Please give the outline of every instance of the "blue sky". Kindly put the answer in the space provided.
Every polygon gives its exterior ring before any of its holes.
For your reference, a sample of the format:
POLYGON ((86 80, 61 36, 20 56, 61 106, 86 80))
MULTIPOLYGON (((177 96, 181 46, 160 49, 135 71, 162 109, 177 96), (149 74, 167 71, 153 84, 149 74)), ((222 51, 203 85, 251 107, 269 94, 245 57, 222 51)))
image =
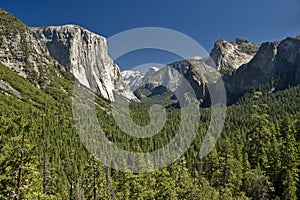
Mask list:
MULTIPOLYGON (((281 40, 288 36, 294 36, 300 33, 300 0, 294 0, 222 0, 218 1, 194 0, 97 0, 84 1, 72 0, 52 0, 36 1, 30 0, 22 1, 0 0, 0 7, 10 12, 24 22, 27 26, 42 26, 70 24, 77 24, 106 37, 109 37, 126 30, 134 28, 145 27, 162 27, 172 29, 184 33, 197 41, 209 52, 213 46, 214 42, 219 39, 225 39, 233 41, 238 37, 247 39, 259 44, 266 41, 270 41, 281 40)), ((117 62, 123 70, 144 63, 169 63, 178 59, 178 56, 171 53, 155 50, 140 50, 122 56, 117 62)))

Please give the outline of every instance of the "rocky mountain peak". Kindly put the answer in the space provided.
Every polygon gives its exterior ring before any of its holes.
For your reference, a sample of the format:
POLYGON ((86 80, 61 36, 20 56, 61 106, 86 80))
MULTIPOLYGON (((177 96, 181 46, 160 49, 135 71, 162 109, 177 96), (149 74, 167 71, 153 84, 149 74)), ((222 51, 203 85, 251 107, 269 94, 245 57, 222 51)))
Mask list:
POLYGON ((214 47, 211 52, 210 55, 214 62, 215 62, 217 70, 232 69, 234 70, 238 68, 242 65, 249 62, 253 57, 258 49, 258 46, 246 40, 239 38, 237 38, 235 43, 225 40, 219 40, 215 42, 214 47))
POLYGON ((129 87, 132 91, 135 91, 139 86, 142 82, 143 76, 144 78, 145 73, 144 73, 137 71, 129 70, 125 70, 121 72, 121 75, 123 80, 129 87))
POLYGON ((235 42, 237 45, 250 44, 251 44, 251 42, 245 39, 240 38, 236 38, 235 42))

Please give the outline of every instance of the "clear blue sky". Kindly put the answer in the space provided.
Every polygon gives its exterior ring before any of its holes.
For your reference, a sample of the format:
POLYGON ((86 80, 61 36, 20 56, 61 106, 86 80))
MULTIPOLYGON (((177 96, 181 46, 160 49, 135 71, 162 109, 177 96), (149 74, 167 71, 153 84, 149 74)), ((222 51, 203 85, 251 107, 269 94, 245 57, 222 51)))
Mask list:
MULTIPOLYGON (((27 26, 42 26, 71 24, 77 24, 106 37, 110 36, 129 29, 141 27, 160 27, 169 28, 183 33, 191 37, 197 41, 208 51, 210 51, 215 41, 222 38, 233 41, 238 37, 244 38, 259 44, 265 41, 281 40, 288 36, 294 36, 300 33, 300 0, 226 0, 159 0, 91 0, 87 1, 69 0, 46 0, 40 1, 28 0, 24 1, 0 0, 0 7, 10 12, 24 22, 27 26)), ((119 59, 117 63, 124 69, 148 62, 168 63, 179 58, 169 53, 152 50, 142 52, 138 51, 131 53, 119 59)))

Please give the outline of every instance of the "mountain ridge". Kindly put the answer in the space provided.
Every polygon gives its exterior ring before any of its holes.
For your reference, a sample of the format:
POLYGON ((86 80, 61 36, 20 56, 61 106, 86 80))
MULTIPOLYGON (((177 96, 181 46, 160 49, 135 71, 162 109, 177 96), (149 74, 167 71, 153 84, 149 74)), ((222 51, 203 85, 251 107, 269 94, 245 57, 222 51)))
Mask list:
MULTIPOLYGON (((93 89, 106 99, 114 101, 114 92, 124 96, 130 100, 136 100, 136 95, 128 88, 137 89, 135 85, 146 85, 150 80, 154 81, 148 89, 154 88, 163 85, 173 88, 177 85, 178 76, 168 70, 162 69, 146 76, 139 74, 138 80, 133 81, 134 75, 130 76, 131 82, 122 78, 122 74, 119 68, 108 55, 105 38, 76 25, 53 26, 40 28, 36 27, 28 28, 18 20, 2 9, 2 21, 1 36, 0 61, 11 69, 17 71, 20 75, 33 81, 39 87, 47 86, 51 81, 49 70, 58 76, 65 72, 71 72, 76 79, 82 84, 89 88, 93 89), (13 35, 9 32, 8 27, 17 33, 13 35), (13 20, 17 25, 9 24, 13 20)), ((290 85, 300 84, 299 54, 298 50, 299 46, 297 38, 288 38, 278 42, 271 42, 263 43, 260 47, 244 39, 237 39, 235 43, 224 40, 218 40, 215 45, 210 54, 213 57, 206 59, 191 59, 172 63, 167 66, 175 69, 187 78, 196 92, 197 97, 202 103, 209 95, 207 84, 212 82, 208 77, 212 74, 212 70, 208 70, 208 66, 214 68, 220 72, 229 67, 231 71, 222 75, 222 80, 224 81, 228 99, 230 104, 234 103, 237 99, 247 92, 257 89, 261 86, 288 74, 292 74, 294 80, 284 80, 286 86, 278 83, 277 89, 283 89, 290 85), (205 70, 202 66, 207 66, 205 70), (229 50, 225 48, 230 46, 229 50)))
MULTIPOLYGON (((152 79, 158 79, 154 76, 165 77, 175 83, 178 77, 174 76, 165 69, 170 67, 175 69, 186 77, 196 92, 198 100, 201 102, 209 100, 208 82, 213 89, 216 84, 206 78, 212 72, 209 68, 213 68, 220 72, 222 79, 219 81, 223 81, 225 86, 228 103, 230 105, 234 103, 242 96, 246 93, 258 89, 266 84, 270 84, 272 81, 275 89, 281 90, 300 83, 300 69, 299 65, 300 61, 300 55, 299 51, 300 47, 299 39, 297 38, 288 37, 288 38, 275 42, 264 42, 257 50, 255 45, 251 58, 243 59, 240 61, 235 61, 235 63, 244 63, 239 66, 231 69, 229 72, 222 74, 222 71, 229 66, 223 68, 218 66, 213 58, 203 59, 189 59, 175 62, 168 65, 152 75, 152 79), (201 69, 201 65, 206 65, 206 70, 201 69), (163 75, 160 73, 166 73, 163 75)), ((154 96, 151 91, 158 91, 154 89, 160 85, 157 81, 151 82, 151 76, 150 79, 143 82, 143 86, 147 84, 147 87, 150 92, 146 92, 148 96, 154 96)), ((236 45, 245 44, 252 46, 254 44, 248 41, 240 39, 237 39, 236 45)), ((228 55, 222 58, 223 54, 220 57, 219 64, 229 62, 226 59, 228 55)), ((223 40, 218 40, 215 45, 226 43, 233 43, 223 40)), ((146 96, 139 93, 139 97, 146 96)), ((222 51, 225 52, 224 46, 222 51)), ((214 49, 210 52, 214 52, 214 49)), ((162 80, 161 82, 167 82, 162 80)))

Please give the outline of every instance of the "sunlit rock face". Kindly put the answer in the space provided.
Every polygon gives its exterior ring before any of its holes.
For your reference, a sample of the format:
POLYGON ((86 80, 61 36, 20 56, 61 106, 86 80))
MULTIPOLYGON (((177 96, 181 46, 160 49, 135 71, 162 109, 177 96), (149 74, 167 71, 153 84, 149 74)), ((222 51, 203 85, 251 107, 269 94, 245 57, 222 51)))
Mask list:
POLYGON ((210 54, 211 57, 214 61, 216 65, 217 70, 228 69, 233 69, 233 70, 237 69, 242 65, 248 63, 253 57, 258 49, 258 46, 246 40, 240 39, 236 39, 236 43, 225 40, 218 40, 215 44, 210 54))
POLYGON ((64 66, 66 70, 71 72, 79 82, 89 88, 94 89, 105 98, 114 101, 114 92, 118 93, 129 99, 135 99, 135 97, 126 84, 123 83, 119 67, 118 67, 108 55, 107 48, 106 39, 81 27, 74 25, 66 25, 64 26, 54 26, 42 28, 32 28, 32 30, 46 45, 49 52, 50 56, 57 60, 60 64, 64 66))

